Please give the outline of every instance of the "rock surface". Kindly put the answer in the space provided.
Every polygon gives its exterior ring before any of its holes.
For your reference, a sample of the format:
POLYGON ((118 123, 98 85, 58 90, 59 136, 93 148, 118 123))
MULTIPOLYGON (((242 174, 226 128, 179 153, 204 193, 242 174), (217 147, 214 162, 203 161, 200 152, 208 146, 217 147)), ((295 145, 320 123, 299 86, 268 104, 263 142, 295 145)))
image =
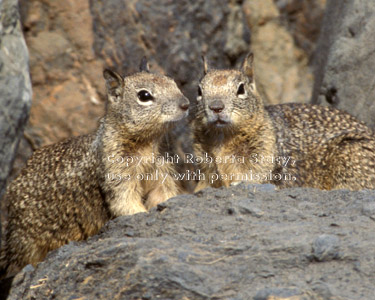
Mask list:
POLYGON ((375 2, 358 0, 349 1, 329 0, 327 4, 327 9, 323 24, 322 31, 315 56, 316 71, 312 102, 336 107, 349 112, 372 127, 375 128, 375 82, 374 78, 375 60, 375 2))
MULTIPOLYGON (((54 1, 20 0, 20 6, 23 26, 25 33, 25 37, 30 53, 30 70, 33 87, 34 99, 30 114, 30 120, 26 129, 27 143, 22 144, 34 150, 44 145, 53 143, 72 136, 86 133, 95 129, 99 118, 104 112, 104 87, 102 75, 103 67, 103 62, 96 57, 92 48, 93 42, 92 20, 88 1, 54 1)), ((28 153, 27 152, 21 160, 21 165, 28 153)))
POLYGON ((294 40, 297 46, 302 49, 308 54, 310 59, 313 54, 319 35, 322 21, 326 5, 327 0, 313 0, 309 1, 291 0, 274 0, 275 3, 281 14, 281 20, 292 34, 294 40))
POLYGON ((166 0, 154 5, 144 0, 127 1, 113 0, 104 2, 91 1, 91 9, 94 21, 95 42, 94 47, 98 56, 106 61, 110 60, 114 66, 124 71, 137 69, 139 59, 144 55, 152 58, 152 62, 156 68, 176 79, 185 94, 191 99, 195 99, 197 82, 202 76, 201 55, 205 53, 214 67, 227 68, 238 66, 251 47, 255 53, 258 70, 258 83, 268 89, 263 89, 267 102, 278 103, 294 101, 299 102, 307 102, 310 96, 312 77, 307 65, 306 53, 295 46, 292 35, 280 22, 281 17, 277 8, 272 0, 264 1, 186 1, 171 2, 166 0), (265 71, 269 76, 261 76, 265 71))
POLYGON ((249 0, 244 2, 243 6, 248 24, 251 29, 251 44, 255 57, 255 65, 257 88, 262 94, 267 103, 274 104, 289 102, 308 102, 310 95, 313 78, 308 67, 308 61, 309 57, 308 53, 301 48, 296 47, 294 36, 289 29, 289 26, 284 26, 282 21, 286 14, 279 10, 272 0, 249 0))
POLYGON ((375 244, 373 207, 375 203, 375 191, 350 192, 345 190, 325 192, 312 189, 287 189, 276 192, 270 184, 257 186, 241 184, 227 189, 207 189, 195 195, 182 195, 160 205, 149 213, 117 218, 106 225, 99 234, 84 242, 69 244, 51 253, 35 270, 29 266, 15 277, 9 299, 216 299, 253 299, 259 300, 282 299, 305 300, 372 299, 374 294, 375 244))
POLYGON ((21 29, 17 0, 5 0, 0 3, 0 142, 0 200, 3 194, 8 177, 10 173, 20 138, 22 136, 24 127, 27 120, 31 102, 32 93, 28 65, 28 53, 21 29))

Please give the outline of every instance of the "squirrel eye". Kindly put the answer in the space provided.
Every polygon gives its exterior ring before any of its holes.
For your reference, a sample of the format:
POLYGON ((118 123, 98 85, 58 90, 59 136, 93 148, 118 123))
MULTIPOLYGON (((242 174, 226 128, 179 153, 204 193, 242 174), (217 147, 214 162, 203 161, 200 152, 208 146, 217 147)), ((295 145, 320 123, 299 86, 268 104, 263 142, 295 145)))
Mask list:
POLYGON ((144 102, 154 100, 154 98, 149 92, 145 90, 140 90, 142 91, 139 91, 137 95, 139 99, 139 100, 144 102))
POLYGON ((200 86, 198 86, 198 96, 201 97, 202 97, 202 91, 200 86))
POLYGON ((241 83, 238 88, 237 93, 237 95, 243 95, 245 94, 245 90, 244 85, 245 84, 241 83))

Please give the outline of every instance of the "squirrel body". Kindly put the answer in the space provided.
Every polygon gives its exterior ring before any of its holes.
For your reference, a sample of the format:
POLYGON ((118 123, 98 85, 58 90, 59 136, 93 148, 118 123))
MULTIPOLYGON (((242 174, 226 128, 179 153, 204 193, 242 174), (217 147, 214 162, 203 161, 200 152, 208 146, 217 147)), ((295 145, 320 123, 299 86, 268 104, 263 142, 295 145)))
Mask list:
POLYGON ((5 238, 5 245, 1 253, 1 272, 3 277, 14 274, 27 264, 35 264, 43 260, 47 253, 71 241, 82 240, 97 233, 106 222, 114 217, 144 212, 180 192, 171 174, 174 169, 172 164, 157 165, 154 161, 145 159, 139 164, 140 158, 164 155, 160 151, 163 137, 175 123, 188 115, 189 101, 182 94, 173 80, 165 76, 150 73, 146 61, 141 62, 141 71, 124 78, 117 73, 109 70, 103 72, 107 90, 107 104, 105 116, 101 120, 97 131, 91 134, 72 138, 55 144, 43 147, 35 151, 17 178, 9 184, 5 196, 9 204, 8 211, 8 223, 5 238), (117 157, 127 157, 128 161, 120 161, 117 157))
POLYGON ((205 75, 199 84, 197 112, 193 124, 194 149, 197 156, 209 155, 219 161, 226 156, 241 158, 227 163, 203 163, 198 166, 205 175, 205 180, 199 181, 195 190, 197 191, 208 186, 216 187, 227 186, 243 181, 249 181, 253 183, 271 183, 281 187, 312 187, 326 190, 335 189, 347 189, 354 190, 375 188, 375 136, 372 130, 349 114, 333 108, 304 104, 285 104, 266 106, 257 91, 254 79, 253 57, 251 53, 244 61, 241 70, 210 70, 205 61, 205 75))

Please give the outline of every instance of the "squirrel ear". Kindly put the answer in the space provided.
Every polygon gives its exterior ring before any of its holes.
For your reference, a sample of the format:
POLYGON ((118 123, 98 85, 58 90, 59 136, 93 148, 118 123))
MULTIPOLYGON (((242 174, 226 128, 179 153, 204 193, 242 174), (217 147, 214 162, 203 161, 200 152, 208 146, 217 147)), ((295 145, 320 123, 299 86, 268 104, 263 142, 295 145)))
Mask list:
POLYGON ((144 71, 146 72, 150 72, 149 67, 149 66, 146 56, 143 56, 143 57, 140 64, 140 72, 144 71))
POLYGON ((206 75, 210 70, 210 68, 209 68, 206 56, 203 55, 202 58, 204 69, 204 75, 206 75))
POLYGON ((122 76, 116 72, 112 71, 106 68, 103 72, 103 76, 106 80, 106 84, 107 92, 109 96, 109 100, 114 100, 110 97, 116 97, 120 95, 123 86, 124 80, 122 76))
POLYGON ((243 62, 241 70, 248 78, 249 76, 250 81, 253 82, 254 78, 254 73, 253 64, 254 56, 252 52, 250 52, 246 57, 243 62))

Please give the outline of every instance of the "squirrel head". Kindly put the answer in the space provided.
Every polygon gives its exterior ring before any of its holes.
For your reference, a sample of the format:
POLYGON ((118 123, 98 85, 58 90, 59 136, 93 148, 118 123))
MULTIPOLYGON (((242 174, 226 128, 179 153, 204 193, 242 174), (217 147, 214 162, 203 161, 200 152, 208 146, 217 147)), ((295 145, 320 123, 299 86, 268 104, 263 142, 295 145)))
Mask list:
POLYGON ((188 115, 189 101, 181 92, 174 81, 170 78, 166 76, 150 73, 146 59, 143 57, 139 72, 129 76, 123 77, 116 72, 106 69, 103 73, 106 82, 107 98, 108 100, 106 117, 108 122, 112 122, 119 128, 125 128, 130 133, 138 135, 147 135, 151 136, 157 133, 163 132, 165 126, 177 122, 188 115))
POLYGON ((197 106, 198 104, 197 117, 204 126, 219 130, 232 130, 241 125, 245 121, 252 118, 252 116, 263 109, 263 104, 262 100, 257 92, 254 79, 253 64, 253 54, 249 53, 244 60, 240 70, 211 70, 209 67, 205 58, 203 59, 205 75, 200 82, 198 89, 197 106))

